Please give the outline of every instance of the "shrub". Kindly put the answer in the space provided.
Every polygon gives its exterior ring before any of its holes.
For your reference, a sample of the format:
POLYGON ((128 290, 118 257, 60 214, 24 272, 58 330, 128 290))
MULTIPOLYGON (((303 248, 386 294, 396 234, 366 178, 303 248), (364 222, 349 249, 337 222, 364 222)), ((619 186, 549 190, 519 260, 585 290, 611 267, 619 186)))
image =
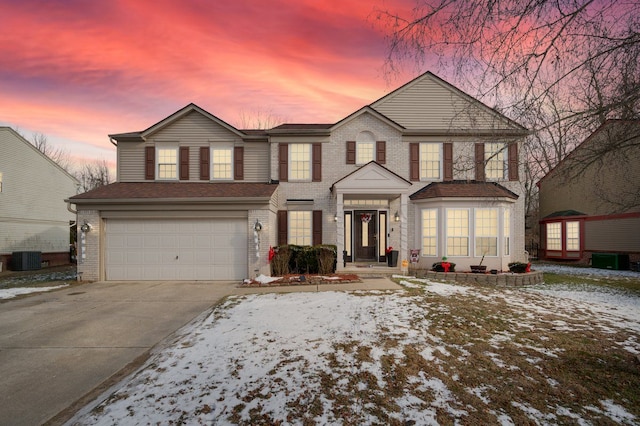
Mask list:
POLYGON ((529 263, 517 262, 512 262, 508 264, 509 270, 514 273, 524 273, 529 271, 530 265, 529 263))
POLYGON ((271 262, 271 273, 275 276, 290 274, 329 274, 335 272, 337 261, 337 247, 333 245, 303 246, 292 245, 278 246, 275 250, 275 254, 271 262))

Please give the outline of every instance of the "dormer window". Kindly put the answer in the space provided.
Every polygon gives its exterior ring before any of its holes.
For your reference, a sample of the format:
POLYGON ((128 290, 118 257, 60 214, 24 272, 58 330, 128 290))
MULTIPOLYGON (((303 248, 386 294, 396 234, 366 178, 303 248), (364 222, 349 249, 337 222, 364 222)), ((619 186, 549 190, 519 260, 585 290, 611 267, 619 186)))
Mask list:
POLYGON ((156 151, 156 157, 157 171, 156 175, 158 180, 177 180, 178 160, 178 150, 177 146, 166 146, 158 145, 156 151))

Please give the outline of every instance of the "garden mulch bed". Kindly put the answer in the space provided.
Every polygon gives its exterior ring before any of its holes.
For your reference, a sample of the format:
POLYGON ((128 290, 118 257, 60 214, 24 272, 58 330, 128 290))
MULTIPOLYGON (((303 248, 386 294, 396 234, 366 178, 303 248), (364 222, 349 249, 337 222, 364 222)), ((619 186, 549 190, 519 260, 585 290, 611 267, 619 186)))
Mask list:
POLYGON ((263 282, 258 279, 244 280, 240 287, 269 287, 284 286, 328 284, 343 284, 347 283, 362 282, 358 275, 352 274, 330 274, 326 275, 312 274, 289 274, 267 283, 263 282))

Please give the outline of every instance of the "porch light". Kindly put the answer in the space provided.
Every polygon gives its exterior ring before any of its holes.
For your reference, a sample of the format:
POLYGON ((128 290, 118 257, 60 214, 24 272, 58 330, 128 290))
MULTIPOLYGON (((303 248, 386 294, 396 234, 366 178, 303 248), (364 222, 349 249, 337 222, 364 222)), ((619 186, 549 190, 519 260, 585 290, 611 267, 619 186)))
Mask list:
POLYGON ((394 215, 394 221, 396 222, 400 222, 400 217, 398 212, 396 211, 394 215))
POLYGON ((80 228, 82 232, 86 233, 91 231, 92 227, 92 225, 85 221, 83 225, 80 228))
POLYGON ((338 222, 338 216, 337 213, 334 217, 334 222, 338 222))
POLYGON ((254 225, 254 231, 259 232, 263 229, 263 226, 261 222, 260 223, 258 219, 256 219, 256 221, 254 225))

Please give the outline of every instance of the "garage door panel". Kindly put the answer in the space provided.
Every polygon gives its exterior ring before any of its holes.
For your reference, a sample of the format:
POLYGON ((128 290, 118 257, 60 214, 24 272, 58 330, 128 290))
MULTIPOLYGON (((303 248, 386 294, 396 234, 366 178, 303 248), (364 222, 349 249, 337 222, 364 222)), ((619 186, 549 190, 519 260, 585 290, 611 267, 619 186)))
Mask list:
POLYGON ((105 270, 107 280, 212 280, 243 279, 247 273, 247 263, 248 229, 246 219, 147 219, 108 219, 106 224, 105 253, 105 270))

